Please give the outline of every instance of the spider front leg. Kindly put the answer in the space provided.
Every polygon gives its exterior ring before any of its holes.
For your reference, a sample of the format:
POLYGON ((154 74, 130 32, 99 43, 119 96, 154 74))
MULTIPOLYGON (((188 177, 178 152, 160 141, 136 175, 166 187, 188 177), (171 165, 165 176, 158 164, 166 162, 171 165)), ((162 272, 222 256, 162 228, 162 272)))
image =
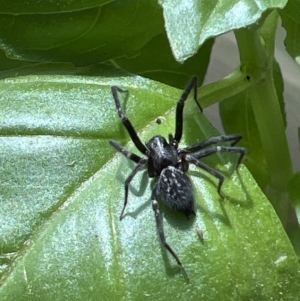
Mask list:
POLYGON ((123 90, 120 88, 116 86, 112 86, 111 89, 112 94, 115 101, 116 109, 117 107, 118 114, 121 119, 123 124, 126 128, 133 142, 137 148, 141 153, 146 154, 147 150, 145 146, 141 141, 138 135, 130 121, 126 116, 123 110, 119 99, 118 92, 125 93, 127 92, 127 90, 123 90))
POLYGON ((162 244, 169 252, 173 257, 176 261, 177 263, 182 269, 187 279, 188 278, 189 278, 187 273, 181 261, 178 256, 168 243, 167 243, 164 231, 163 222, 159 207, 157 200, 157 184, 154 188, 152 195, 152 209, 153 207, 155 217, 157 230, 162 244))
POLYGON ((194 90, 194 99, 201 112, 203 111, 202 108, 198 102, 197 97, 197 78, 198 77, 194 76, 182 94, 177 104, 176 111, 175 132, 173 143, 179 144, 180 141, 182 136, 183 128, 183 114, 184 104, 192 90, 193 88, 194 90))
POLYGON ((203 158, 215 153, 219 152, 223 152, 238 153, 240 154, 238 161, 237 166, 238 167, 242 161, 246 153, 246 149, 242 147, 232 147, 220 146, 216 146, 205 150, 200 151, 197 153, 193 154, 193 157, 197 159, 203 158))
POLYGON ((183 148, 178 150, 178 154, 183 154, 194 153, 200 151, 200 150, 217 143, 222 142, 228 142, 232 141, 230 145, 232 147, 238 143, 242 138, 242 137, 243 136, 234 134, 232 135, 223 135, 212 137, 188 147, 183 148))

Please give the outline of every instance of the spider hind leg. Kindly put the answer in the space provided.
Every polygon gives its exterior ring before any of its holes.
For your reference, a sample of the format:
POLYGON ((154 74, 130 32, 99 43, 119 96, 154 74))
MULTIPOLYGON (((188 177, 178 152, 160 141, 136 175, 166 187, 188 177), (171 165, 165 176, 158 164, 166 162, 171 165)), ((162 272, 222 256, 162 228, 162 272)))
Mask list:
POLYGON ((162 244, 174 258, 179 266, 181 267, 186 278, 189 279, 188 275, 181 261, 176 253, 168 243, 166 240, 163 223, 163 220, 160 212, 156 194, 157 194, 157 185, 156 185, 153 191, 152 196, 152 208, 154 212, 157 230, 159 235, 160 240, 162 244))

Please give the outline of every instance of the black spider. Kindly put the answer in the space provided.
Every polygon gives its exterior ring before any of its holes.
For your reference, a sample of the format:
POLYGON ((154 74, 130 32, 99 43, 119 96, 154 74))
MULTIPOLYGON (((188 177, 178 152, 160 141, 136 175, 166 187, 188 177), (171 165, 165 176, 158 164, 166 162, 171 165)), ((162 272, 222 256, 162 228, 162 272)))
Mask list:
POLYGON ((158 177, 158 181, 155 185, 151 195, 153 209, 155 214, 156 224, 161 242, 182 268, 186 276, 188 276, 177 254, 166 241, 162 220, 157 200, 159 196, 170 208, 183 212, 186 216, 195 215, 195 202, 191 180, 185 173, 188 169, 190 163, 199 167, 216 177, 219 181, 217 190, 222 199, 221 188, 225 177, 219 171, 215 170, 199 160, 199 159, 218 152, 231 152, 240 154, 237 165, 238 166, 241 162, 246 152, 245 148, 233 146, 242 138, 240 135, 223 135, 210 138, 194 145, 179 149, 178 147, 182 136, 183 128, 183 114, 184 104, 190 92, 194 89, 194 99, 202 113, 201 107, 197 100, 197 77, 193 77, 187 87, 182 94, 176 108, 175 135, 169 134, 168 143, 164 137, 159 135, 155 136, 145 144, 142 143, 138 135, 130 121, 125 115, 120 103, 118 92, 128 92, 116 86, 111 87, 112 94, 115 102, 118 113, 132 140, 136 147, 144 156, 141 157, 125 149, 115 141, 111 140, 109 142, 112 147, 137 164, 128 177, 125 182, 125 196, 124 205, 120 217, 120 221, 123 217, 128 199, 128 190, 130 182, 138 172, 147 166, 149 177, 158 177), (231 142, 231 146, 211 146, 217 143, 227 141, 231 142))

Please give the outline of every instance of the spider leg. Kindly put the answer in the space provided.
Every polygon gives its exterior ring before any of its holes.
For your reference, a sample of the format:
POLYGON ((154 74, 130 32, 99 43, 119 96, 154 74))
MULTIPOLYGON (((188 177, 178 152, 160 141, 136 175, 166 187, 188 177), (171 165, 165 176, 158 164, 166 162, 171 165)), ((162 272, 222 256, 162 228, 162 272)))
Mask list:
POLYGON ((183 114, 184 104, 188 97, 192 89, 194 89, 194 99, 199 108, 201 112, 203 111, 197 99, 197 77, 193 76, 190 82, 182 94, 179 101, 178 101, 176 109, 176 113, 175 130, 174 141, 177 145, 180 141, 182 136, 183 128, 183 114))
POLYGON ((176 261, 177 263, 182 269, 187 279, 188 278, 189 278, 187 273, 181 261, 178 256, 168 243, 167 243, 164 231, 163 222, 162 217, 160 212, 158 203, 156 197, 157 191, 156 193, 157 187, 157 185, 156 185, 153 191, 152 198, 152 209, 153 207, 156 222, 156 226, 159 234, 160 240, 163 246, 166 248, 176 261))
POLYGON ((193 157, 197 159, 203 158, 215 153, 222 152, 239 153, 240 155, 238 160, 237 167, 239 166, 242 160, 246 153, 246 149, 242 147, 232 147, 220 146, 216 146, 209 149, 203 150, 197 153, 193 154, 193 157))
POLYGON ((202 162, 195 158, 194 156, 190 155, 186 155, 185 158, 185 160, 189 163, 193 164, 200 168, 201 168, 209 173, 215 177, 219 180, 219 182, 217 190, 221 198, 225 198, 224 197, 221 193, 221 188, 225 178, 223 174, 220 172, 214 169, 202 162))
POLYGON ((139 163, 140 162, 142 158, 139 156, 127 150, 116 142, 117 141, 111 140, 109 140, 109 144, 119 152, 123 154, 126 158, 131 160, 135 162, 135 163, 139 163))
POLYGON ((148 158, 144 158, 146 157, 142 158, 141 159, 132 171, 131 173, 125 181, 124 185, 125 189, 125 194, 124 203, 120 216, 120 220, 123 218, 124 212, 128 202, 128 195, 129 185, 132 180, 137 173, 148 163, 148 158))
POLYGON ((231 141, 233 142, 229 145, 233 146, 237 144, 242 138, 242 137, 243 136, 234 134, 232 135, 223 135, 212 137, 188 147, 184 148, 178 150, 178 153, 181 154, 193 153, 198 151, 202 149, 217 143, 222 142, 226 142, 231 141))
POLYGON ((116 86, 112 86, 111 89, 112 94, 115 101, 115 102, 119 117, 121 118, 122 122, 130 136, 133 142, 137 148, 141 153, 146 154, 147 150, 145 146, 141 141, 136 131, 130 121, 126 116, 123 110, 119 99, 118 92, 124 93, 128 91, 124 90, 123 90, 116 86))

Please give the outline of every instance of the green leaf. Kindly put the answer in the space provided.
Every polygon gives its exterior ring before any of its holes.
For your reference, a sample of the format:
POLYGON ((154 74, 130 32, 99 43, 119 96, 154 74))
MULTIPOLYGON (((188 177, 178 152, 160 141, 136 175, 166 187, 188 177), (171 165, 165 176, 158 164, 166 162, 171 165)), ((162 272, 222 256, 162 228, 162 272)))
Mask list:
MULTIPOLYGON (((166 135, 174 130, 174 109, 182 91, 146 79, 124 75, 117 77, 110 71, 101 76, 30 76, 0 81, 1 164, 0 199, 0 240, 2 283, 0 290, 0 300, 141 300, 148 297, 154 300, 171 300, 175 296, 181 300, 227 300, 293 300, 299 291, 299 266, 295 254, 276 214, 244 166, 240 167, 239 173, 235 173, 236 156, 221 156, 205 161, 223 172, 227 178, 222 190, 226 197, 222 201, 216 191, 216 179, 197 168, 192 168, 189 172, 194 185, 197 203, 197 218, 189 219, 162 206, 167 241, 177 252, 190 276, 189 283, 174 260, 159 243, 153 214, 149 200, 154 181, 147 179, 146 173, 142 173, 132 182, 126 216, 121 222, 119 216, 124 200, 124 181, 129 174, 133 164, 109 147, 108 140, 112 138, 125 144, 129 139, 118 117, 110 89, 110 85, 118 85, 129 90, 129 96, 121 99, 129 117, 144 141, 156 134, 166 135), (163 121, 161 125, 154 122, 159 115, 163 121), (198 237, 197 229, 203 233, 203 240, 198 237)), ((194 143, 216 133, 203 114, 198 111, 192 98, 186 104, 184 139, 182 145, 194 143)), ((132 142, 127 147, 132 149, 132 142)))
POLYGON ((63 4, 62 11, 54 12, 51 2, 43 3, 43 13, 36 13, 34 8, 28 13, 29 6, 19 2, 18 14, 0 14, 0 48, 4 50, 9 58, 21 60, 61 62, 72 62, 79 66, 100 62, 124 55, 133 55, 137 52, 150 40, 163 31, 163 20, 161 10, 157 3, 151 1, 124 0, 105 3, 101 0, 96 7, 94 2, 88 2, 84 1, 85 5, 78 5, 73 1, 67 6, 63 4))
POLYGON ((90 72, 92 68, 99 69, 100 64, 82 68, 76 67, 71 63, 42 63, 36 62, 20 61, 12 60, 2 56, 3 52, 0 51, 0 61, 3 57, 1 68, 0 66, 0 79, 11 77, 21 76, 28 75, 43 75, 41 74, 48 75, 53 74, 57 75, 59 74, 61 75, 81 74, 81 72, 85 73, 87 68, 90 72))
POLYGON ((76 1, 66 2, 59 0, 45 0, 43 1, 29 0, 25 2, 21 0, 18 0, 11 2, 7 0, 3 0, 0 4, 0 9, 1 13, 16 14, 49 13, 58 13, 67 12, 85 9, 94 7, 101 6, 114 1, 115 0, 94 0, 76 1))
POLYGON ((282 25, 285 29, 287 33, 285 41, 286 50, 297 63, 300 64, 300 22, 298 13, 300 9, 300 0, 292 0, 294 1, 289 1, 284 9, 280 11, 280 13, 282 20, 282 25))
POLYGON ((273 8, 282 8, 286 5, 287 0, 274 0, 255 1, 245 0, 241 1, 235 0, 220 1, 216 0, 212 1, 184 0, 161 0, 158 2, 162 5, 164 12, 165 25, 172 50, 177 61, 182 62, 195 54, 200 46, 208 39, 232 30, 245 27, 256 22, 266 10, 273 8))

